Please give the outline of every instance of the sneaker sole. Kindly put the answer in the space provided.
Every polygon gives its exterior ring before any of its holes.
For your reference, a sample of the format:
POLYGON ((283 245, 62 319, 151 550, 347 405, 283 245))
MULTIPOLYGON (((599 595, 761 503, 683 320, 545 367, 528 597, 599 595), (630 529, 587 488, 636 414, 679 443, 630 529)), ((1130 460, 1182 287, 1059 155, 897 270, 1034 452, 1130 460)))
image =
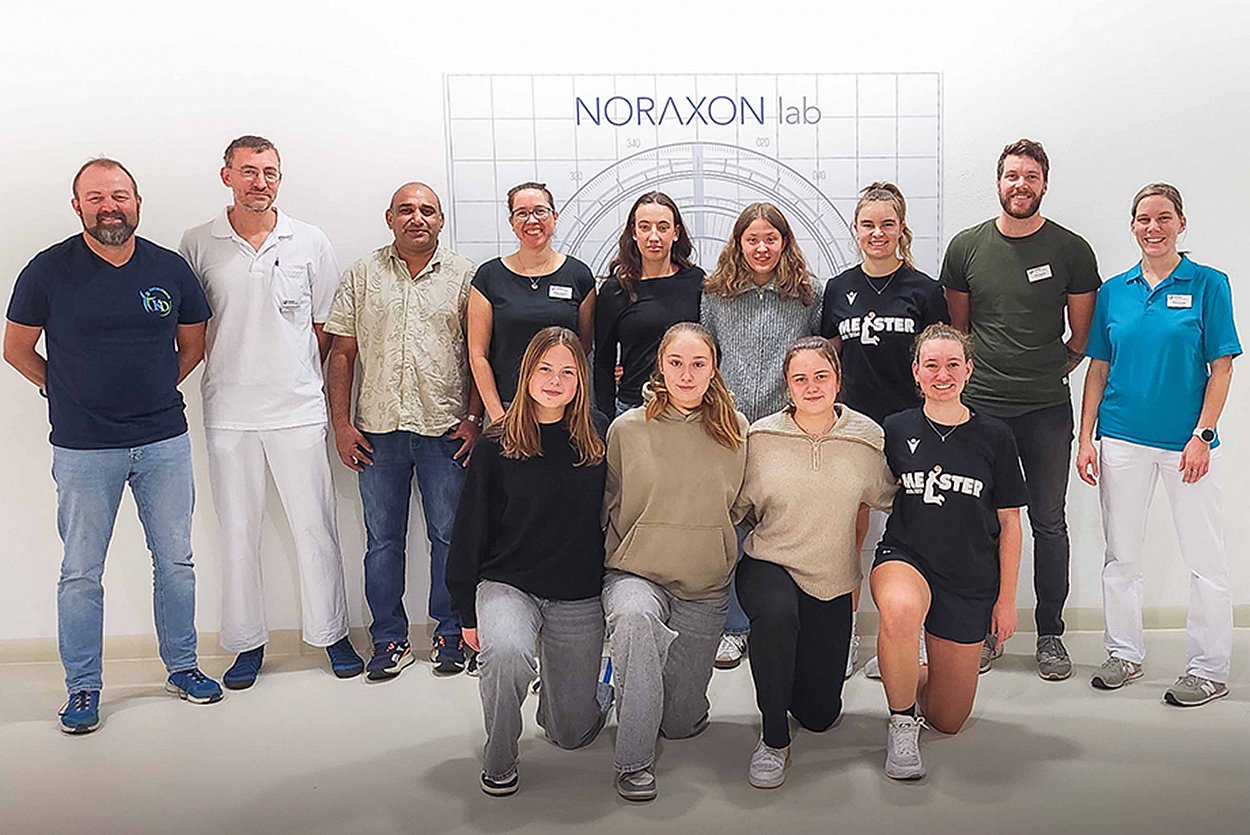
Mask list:
POLYGON ((1182 701, 1175 698, 1170 691, 1165 692, 1164 701, 1169 704, 1179 707, 1194 707, 1203 705, 1215 700, 1229 695, 1229 690, 1226 688, 1199 701, 1182 701))
POLYGON ((624 799, 631 802, 644 802, 656 799, 658 793, 656 789, 652 789, 645 791, 632 791, 624 790, 618 787, 618 795, 624 799))
POLYGON ((181 699, 194 704, 211 704, 222 700, 223 695, 219 693, 214 696, 206 698, 197 697, 171 683, 167 682, 165 688, 168 693, 176 695, 181 699))
POLYGON ((1144 673, 1139 671, 1135 674, 1131 674, 1118 684, 1110 684, 1100 677, 1095 674, 1091 679, 1091 686, 1095 689, 1109 691, 1120 689, 1130 683, 1138 680, 1142 678, 1144 673))
POLYGON ((455 662, 444 662, 441 664, 437 664, 432 668, 432 672, 435 676, 442 677, 448 677, 462 673, 465 669, 465 664, 461 661, 457 667, 455 662), (445 667, 444 664, 449 665, 445 667))
POLYGON ((1039 679, 1050 681, 1060 681, 1068 679, 1073 675, 1073 669, 1070 669, 1062 673, 1047 673, 1040 670, 1038 671, 1039 679))
POLYGON ((235 679, 227 679, 223 678, 222 685, 227 689, 235 691, 239 691, 247 689, 253 686, 256 682, 256 678, 243 680, 235 679))
POLYGON ((740 666, 742 662, 742 657, 732 661, 722 661, 718 659, 714 663, 714 668, 721 670, 729 670, 734 669, 740 666))
POLYGON ((785 780, 784 773, 778 778, 773 778, 768 781, 761 780, 748 776, 748 781, 752 787, 765 790, 778 788, 783 785, 785 780))
POLYGON ((888 766, 885 770, 886 776, 892 779, 900 781, 912 781, 921 779, 925 776, 925 772, 922 766, 918 769, 897 770, 891 771, 888 766))
POLYGON ((331 670, 335 677, 342 679, 350 679, 358 676, 364 671, 364 667, 362 664, 359 668, 341 669, 336 669, 332 667, 331 670))
POLYGON ((503 797, 511 795, 517 792, 518 788, 518 781, 514 779, 513 781, 506 785, 500 786, 492 786, 483 781, 480 781, 480 789, 487 795, 495 797, 503 797))
POLYGON ((72 726, 68 726, 62 723, 57 724, 61 731, 68 735, 84 735, 95 731, 99 726, 100 723, 98 719, 94 724, 88 725, 72 726))

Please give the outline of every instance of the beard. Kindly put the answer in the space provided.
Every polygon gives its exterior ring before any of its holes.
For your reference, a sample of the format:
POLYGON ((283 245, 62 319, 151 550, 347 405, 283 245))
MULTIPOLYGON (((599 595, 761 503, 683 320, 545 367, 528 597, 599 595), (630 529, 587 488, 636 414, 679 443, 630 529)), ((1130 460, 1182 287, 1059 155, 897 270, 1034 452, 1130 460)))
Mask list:
POLYGON ((107 212, 98 214, 95 219, 95 225, 89 227, 84 223, 84 230, 103 245, 115 247, 124 245, 133 235, 137 228, 137 219, 133 226, 122 212, 107 212), (100 223, 101 218, 118 218, 122 221, 120 225, 114 226, 105 226, 100 223))
POLYGON ((1023 209, 1012 209, 1012 199, 1016 196, 1023 196, 1018 189, 1013 189, 1005 197, 1000 191, 1000 204, 1004 210, 1010 217, 1021 220, 1031 218, 1039 212, 1043 195, 1029 191, 1032 198, 1023 209))

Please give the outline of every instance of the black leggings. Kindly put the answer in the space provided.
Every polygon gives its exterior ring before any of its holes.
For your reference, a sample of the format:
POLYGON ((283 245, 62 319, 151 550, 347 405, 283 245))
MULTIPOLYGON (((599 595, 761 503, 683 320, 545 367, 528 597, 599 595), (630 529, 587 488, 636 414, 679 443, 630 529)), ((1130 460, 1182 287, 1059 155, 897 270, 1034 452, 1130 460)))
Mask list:
POLYGON ((778 565, 744 556, 737 568, 735 580, 739 599, 750 620, 749 659, 759 707, 763 717, 763 740, 769 747, 780 748, 790 745, 787 711, 806 729, 818 732, 827 730, 837 720, 842 708, 842 692, 852 624, 851 593, 824 602, 801 591, 786 569, 778 565))

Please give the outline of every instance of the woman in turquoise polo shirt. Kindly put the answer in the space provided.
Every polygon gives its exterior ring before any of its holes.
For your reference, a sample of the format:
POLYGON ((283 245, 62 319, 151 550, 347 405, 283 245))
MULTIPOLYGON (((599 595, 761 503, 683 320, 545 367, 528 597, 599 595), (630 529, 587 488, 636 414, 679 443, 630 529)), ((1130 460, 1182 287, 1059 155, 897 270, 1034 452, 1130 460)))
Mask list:
POLYGON ((1174 186, 1155 182, 1141 189, 1133 200, 1131 229, 1143 253, 1139 264, 1106 282, 1098 294, 1087 350, 1092 362, 1086 376, 1076 468, 1084 482, 1099 485, 1106 544, 1103 584, 1108 659, 1090 678, 1094 688, 1112 690, 1141 677, 1145 652, 1141 616, 1141 567, 1147 511, 1156 485, 1161 479, 1167 492, 1183 558, 1190 573, 1187 668, 1165 693, 1165 701, 1176 706, 1197 706, 1226 695, 1234 625, 1223 529, 1222 472, 1216 426, 1229 390, 1233 358, 1241 353, 1233 316, 1229 280, 1224 273, 1195 263, 1176 250, 1177 238, 1186 227, 1181 195, 1174 186))

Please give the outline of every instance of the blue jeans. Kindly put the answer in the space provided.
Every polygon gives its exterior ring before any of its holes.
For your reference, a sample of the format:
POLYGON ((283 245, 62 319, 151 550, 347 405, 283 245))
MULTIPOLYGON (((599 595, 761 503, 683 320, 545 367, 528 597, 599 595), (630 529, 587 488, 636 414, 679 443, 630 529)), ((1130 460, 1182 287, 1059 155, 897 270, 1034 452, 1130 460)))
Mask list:
POLYGON ((403 601, 406 576, 406 545, 412 478, 415 469, 431 549, 428 615, 436 624, 436 636, 444 636, 454 647, 461 629, 445 585, 445 571, 451 534, 464 480, 464 467, 452 457, 463 442, 445 435, 437 437, 399 431, 381 434, 363 433, 373 447, 373 464, 358 475, 367 539, 364 561, 365 594, 373 619, 370 628, 373 644, 408 641, 409 623, 403 601))
MULTIPOLYGON (((742 636, 747 636, 750 631, 750 621, 739 600, 736 585, 736 579, 730 583, 728 591, 728 607, 724 634, 742 636)), ((736 528, 738 547, 738 557, 739 563, 743 556, 743 542, 749 530, 743 526, 736 528)))
POLYGON ((58 490, 58 528, 64 547, 57 594, 59 648, 68 692, 102 689, 103 593, 102 578, 105 560, 124 486, 129 483, 153 563, 154 581, 153 608, 160 655, 169 673, 196 669, 195 582, 191 549, 191 521, 194 493, 189 436, 185 432, 177 437, 133 448, 81 450, 53 447, 52 474, 58 490))
POLYGON ((1034 542, 1034 580, 1036 600, 1035 619, 1038 636, 1062 635, 1065 630, 1062 614, 1069 590, 1070 543, 1066 522, 1065 503, 1071 466, 1074 421, 1071 403, 1064 403, 1040 409, 1015 417, 1001 418, 1012 431, 1016 441, 1028 492, 1028 514, 1034 542))

